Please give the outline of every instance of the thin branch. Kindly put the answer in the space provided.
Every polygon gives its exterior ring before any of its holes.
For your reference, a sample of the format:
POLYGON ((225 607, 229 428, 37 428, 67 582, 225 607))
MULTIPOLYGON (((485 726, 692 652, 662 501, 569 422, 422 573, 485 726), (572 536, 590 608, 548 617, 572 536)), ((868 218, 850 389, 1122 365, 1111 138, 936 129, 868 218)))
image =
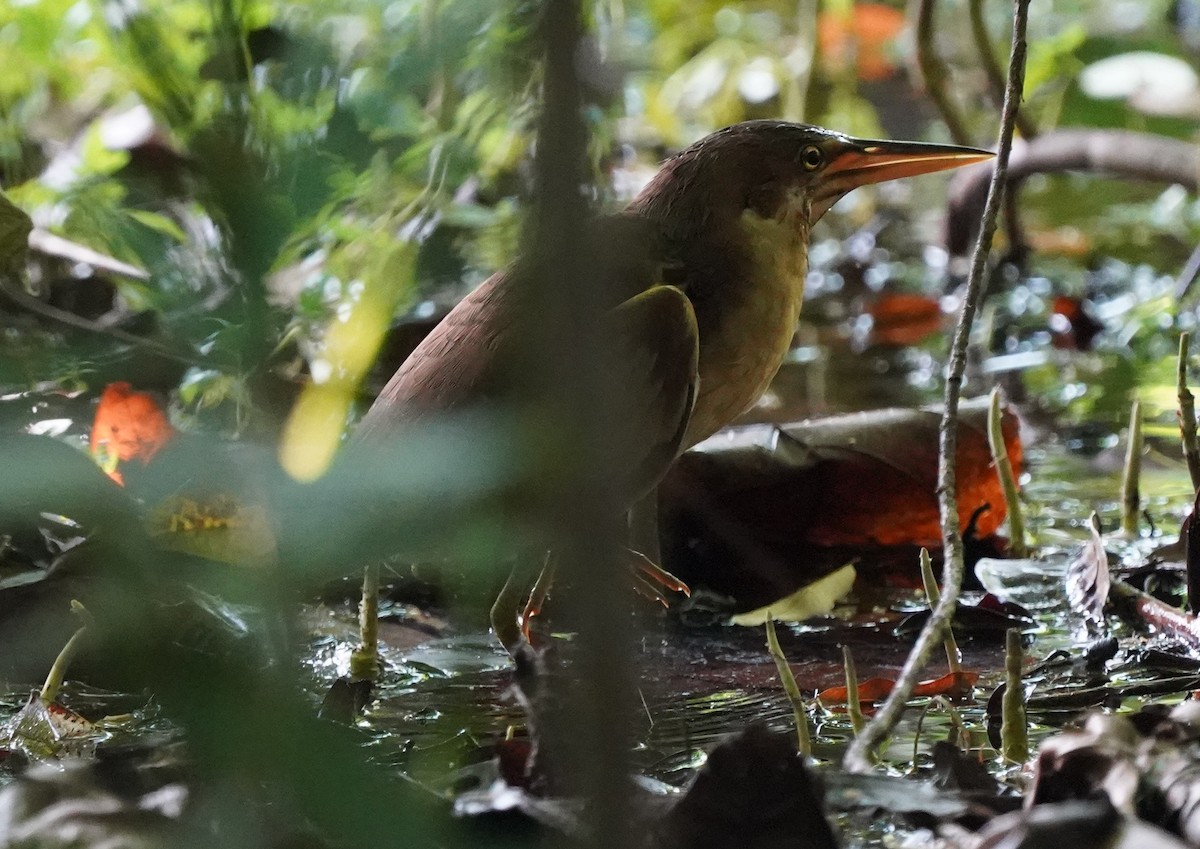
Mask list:
MULTIPOLYGON (((970 26, 978 57, 986 79, 988 92, 995 106, 1000 109, 1003 105, 1005 81, 991 45, 991 39, 987 29, 983 11, 983 0, 969 0, 968 7, 970 26)), ((1028 140, 1038 136, 1038 129, 1025 110, 1018 109, 1016 125, 1022 136, 1028 140)))
POLYGON ((911 0, 909 17, 914 19, 913 28, 916 40, 915 63, 913 70, 932 101, 947 127, 953 140, 959 145, 969 145, 972 140, 966 128, 965 120, 950 96, 947 85, 949 71, 938 55, 934 43, 934 12, 935 0, 911 0))
POLYGON ((1003 115, 999 135, 997 157, 979 237, 974 253, 963 306, 952 342, 945 391, 945 408, 940 427, 939 483, 938 490, 944 551, 944 566, 941 598, 921 632, 901 672, 895 688, 876 715, 848 749, 844 763, 849 771, 864 772, 871 768, 871 755, 899 721, 923 667, 951 621, 960 595, 963 569, 963 550, 956 491, 955 459, 957 443, 958 407, 966 361, 966 351, 972 325, 984 288, 986 263, 996 228, 996 220, 1003 194, 1017 108, 1023 88, 1026 50, 1026 32, 1029 0, 1015 0, 1013 35, 1003 115))
MULTIPOLYGON (((1015 197, 1020 184, 1031 175, 1044 173, 1083 172, 1165 184, 1177 183, 1193 193, 1200 189, 1200 148, 1194 142, 1135 131, 1102 129, 1066 129, 1046 132, 1013 151, 1008 170, 1008 194, 1015 197)), ((945 235, 948 249, 953 256, 965 256, 977 237, 976 225, 981 219, 991 178, 990 168, 982 166, 963 170, 949 185, 945 235)), ((1009 238, 1015 250, 1024 244, 1024 237, 1010 227, 1009 238)))
POLYGON ((46 319, 75 329, 107 337, 126 344, 147 350, 170 361, 201 367, 211 367, 212 362, 200 355, 170 348, 154 340, 133 334, 116 327, 111 327, 82 317, 42 301, 24 291, 20 286, 0 280, 0 295, 22 309, 46 319))

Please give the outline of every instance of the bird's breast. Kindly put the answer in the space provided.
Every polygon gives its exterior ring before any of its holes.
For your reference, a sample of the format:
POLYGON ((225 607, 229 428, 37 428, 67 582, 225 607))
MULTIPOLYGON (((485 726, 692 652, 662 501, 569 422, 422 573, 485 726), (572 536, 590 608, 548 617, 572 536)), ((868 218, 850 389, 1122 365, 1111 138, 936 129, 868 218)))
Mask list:
POLYGON ((708 437, 746 411, 763 394, 778 371, 789 348, 802 302, 807 266, 808 224, 803 211, 798 209, 774 218, 764 218, 752 212, 744 213, 740 222, 747 251, 738 279, 725 281, 700 319, 700 386, 685 443, 690 446, 708 437))

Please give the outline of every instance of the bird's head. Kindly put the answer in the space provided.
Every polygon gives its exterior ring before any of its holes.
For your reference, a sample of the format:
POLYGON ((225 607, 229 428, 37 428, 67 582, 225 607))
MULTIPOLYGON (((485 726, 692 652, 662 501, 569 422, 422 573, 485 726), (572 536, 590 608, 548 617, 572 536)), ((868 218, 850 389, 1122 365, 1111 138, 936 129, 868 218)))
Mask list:
POLYGON ((818 127, 781 121, 759 120, 740 123, 708 135, 667 161, 653 180, 631 204, 631 209, 664 221, 678 236, 715 226, 726 226, 748 212, 764 219, 780 219, 789 213, 802 216, 804 226, 814 224, 837 200, 854 188, 898 178, 930 173, 983 161, 994 156, 991 152, 952 145, 858 139, 818 127))

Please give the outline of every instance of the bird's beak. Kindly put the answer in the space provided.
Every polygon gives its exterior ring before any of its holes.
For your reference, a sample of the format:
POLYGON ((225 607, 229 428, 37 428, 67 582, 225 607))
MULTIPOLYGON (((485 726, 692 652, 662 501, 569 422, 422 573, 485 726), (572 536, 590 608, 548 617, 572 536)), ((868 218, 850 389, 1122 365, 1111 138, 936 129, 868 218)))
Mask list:
POLYGON ((833 157, 822 174, 822 182, 835 182, 845 187, 844 191, 864 185, 940 171, 980 162, 993 158, 994 153, 983 150, 957 146, 915 142, 860 140, 850 139, 849 144, 833 157))
POLYGON ((988 151, 960 146, 915 142, 847 139, 819 175, 813 201, 814 210, 818 217, 844 194, 858 187, 899 178, 931 173, 977 163, 993 158, 994 154, 988 151))
POLYGON ((839 197, 854 188, 901 177, 932 173, 984 161, 996 155, 989 151, 949 144, 927 144, 922 141, 883 141, 848 139, 846 145, 832 157, 818 178, 820 197, 839 197))

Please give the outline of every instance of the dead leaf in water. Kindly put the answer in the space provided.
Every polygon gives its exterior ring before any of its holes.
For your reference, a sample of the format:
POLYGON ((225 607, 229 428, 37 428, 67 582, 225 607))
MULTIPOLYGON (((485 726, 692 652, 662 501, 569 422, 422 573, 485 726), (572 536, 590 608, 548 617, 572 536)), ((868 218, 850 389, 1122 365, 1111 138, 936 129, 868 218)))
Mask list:
MULTIPOLYGON (((970 693, 979 679, 979 672, 960 671, 950 672, 936 679, 919 682, 913 690, 913 697, 925 697, 940 696, 958 697, 970 693)), ((859 699, 863 702, 879 702, 887 698, 895 687, 895 682, 890 679, 877 677, 864 680, 858 684, 859 699)), ((848 692, 845 686, 829 688, 819 693, 817 698, 824 705, 846 704, 848 692)))

